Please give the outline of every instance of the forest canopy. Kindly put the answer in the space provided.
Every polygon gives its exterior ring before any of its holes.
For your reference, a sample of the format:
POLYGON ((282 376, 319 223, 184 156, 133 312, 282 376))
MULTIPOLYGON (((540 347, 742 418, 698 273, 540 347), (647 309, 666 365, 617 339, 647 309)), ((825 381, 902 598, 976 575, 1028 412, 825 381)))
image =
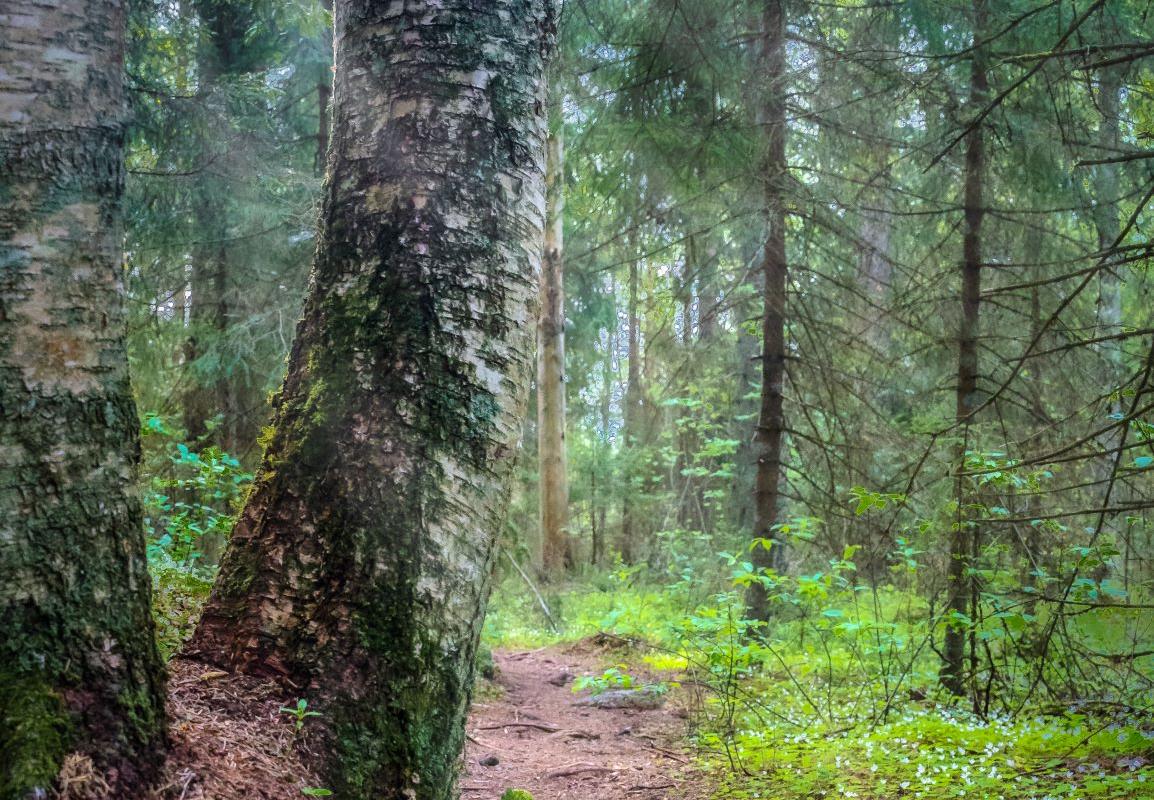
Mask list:
POLYGON ((1154 6, 1146 0, 389 0, 61 0, 46 4, 0 0, 0 749, 0 800, 34 798, 662 798, 1154 798, 1154 64, 1154 6))

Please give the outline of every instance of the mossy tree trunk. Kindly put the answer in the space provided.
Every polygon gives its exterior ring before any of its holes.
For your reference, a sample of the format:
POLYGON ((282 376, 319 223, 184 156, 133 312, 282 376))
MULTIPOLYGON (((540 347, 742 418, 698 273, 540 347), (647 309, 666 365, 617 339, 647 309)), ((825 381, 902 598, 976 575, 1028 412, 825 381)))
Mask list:
POLYGON ((224 558, 216 586, 187 652, 234 670, 277 678, 313 704, 326 784, 339 798, 453 798, 455 777, 496 539, 504 514, 533 362, 533 332, 545 213, 543 71, 552 36, 553 12, 549 0, 444 0, 438 3, 338 0, 335 5, 336 66, 331 147, 317 256, 262 466, 224 558))
POLYGON ((139 423, 129 387, 121 265, 124 116, 122 80, 126 8, 120 0, 68 0, 36 5, 0 0, 0 310, 0 798, 46 797, 64 757, 73 752, 90 757, 118 797, 133 797, 160 764, 164 738, 163 669, 153 638, 141 512, 134 485, 139 423))

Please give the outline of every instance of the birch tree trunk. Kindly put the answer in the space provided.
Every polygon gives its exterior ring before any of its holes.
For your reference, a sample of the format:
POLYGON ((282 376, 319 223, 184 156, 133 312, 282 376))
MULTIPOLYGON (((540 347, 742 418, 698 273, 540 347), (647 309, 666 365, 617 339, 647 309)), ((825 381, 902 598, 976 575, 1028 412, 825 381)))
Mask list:
POLYGON ((129 386, 121 271, 124 111, 122 79, 126 9, 120 0, 60 0, 49 5, 0 0, 0 311, 0 798, 47 797, 64 756, 75 751, 89 757, 118 797, 132 797, 162 762, 164 669, 154 643, 141 511, 135 488, 139 425, 129 386))
MULTIPOLYGON (((774 536, 773 526, 778 522, 779 486, 782 468, 781 456, 784 427, 783 391, 784 387, 785 343, 784 317, 788 274, 785 232, 785 196, 788 173, 785 145, 786 128, 785 115, 786 96, 785 73, 785 10, 782 0, 767 0, 764 6, 764 35, 763 66, 767 87, 764 115, 768 144, 765 170, 768 235, 763 258, 763 305, 761 371, 761 401, 754 442, 757 461, 755 483, 754 538, 770 541, 774 536)), ((769 616, 769 597, 762 583, 752 583, 746 596, 747 614, 751 619, 766 620, 769 616)), ((772 547, 754 546, 750 560, 757 570, 780 567, 780 544, 772 547)))
POLYGON ((452 798, 496 538, 505 510, 533 361, 533 328, 545 215, 543 73, 554 17, 549 0, 446 0, 438 3, 338 0, 335 5, 336 67, 331 148, 317 255, 266 453, 188 653, 233 670, 280 679, 315 705, 326 785, 339 798, 452 798))
POLYGON ((547 206, 544 251, 539 292, 540 311, 537 329, 537 383, 539 482, 539 518, 543 548, 543 568, 546 575, 558 575, 573 563, 572 547, 568 531, 568 487, 565 427, 566 421, 563 261, 563 225, 564 191, 562 126, 558 119, 556 132, 549 136, 547 144, 546 197, 547 206))
MULTIPOLYGON (((958 337, 958 363, 956 393, 956 423, 961 440, 954 457, 955 491, 958 513, 950 539, 949 551, 947 608, 955 621, 947 621, 940 678, 943 686, 952 694, 963 695, 965 691, 965 651, 969 629, 959 621, 971 617, 972 594, 976 585, 968 573, 980 544, 974 525, 966 519, 965 509, 970 500, 963 474, 968 440, 968 430, 978 405, 978 345, 981 287, 982 249, 981 229, 984 217, 983 194, 985 161, 983 126, 976 123, 966 138, 964 193, 964 223, 961 297, 961 320, 958 337)), ((979 113, 987 100, 988 83, 985 47, 980 45, 973 50, 969 107, 974 116, 979 113)), ((974 39, 979 42, 984 35, 987 11, 985 0, 973 0, 974 39)))

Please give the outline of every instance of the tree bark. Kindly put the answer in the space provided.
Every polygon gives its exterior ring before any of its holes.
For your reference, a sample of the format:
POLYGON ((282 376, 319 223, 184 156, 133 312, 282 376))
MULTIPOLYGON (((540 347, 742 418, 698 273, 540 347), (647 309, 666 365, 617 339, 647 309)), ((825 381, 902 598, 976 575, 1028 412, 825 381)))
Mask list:
POLYGON ((181 404, 186 437, 193 442, 211 441, 229 452, 236 452, 237 445, 235 433, 238 411, 230 378, 219 359, 208 368, 196 365, 209 348, 222 349, 230 320, 228 277, 227 220, 220 207, 226 188, 218 182, 209 181, 207 186, 201 184, 195 212, 198 235, 204 239, 194 247, 190 284, 189 333, 184 352, 185 365, 191 370, 181 404), (219 415, 221 423, 210 438, 209 422, 219 415))
POLYGON ((545 243, 539 291, 540 310, 537 329, 537 384, 539 481, 539 519, 543 549, 543 570, 546 575, 556 576, 573 564, 571 540, 568 531, 568 487, 565 427, 566 420, 563 261, 563 221, 564 195, 562 126, 558 119, 555 132, 550 135, 547 142, 545 243))
MULTIPOLYGON (((949 545, 948 586, 947 609, 953 617, 971 617, 974 586, 970 571, 978 535, 966 516, 965 508, 970 501, 963 475, 969 428, 978 405, 978 347, 982 264, 983 176, 985 165, 983 125, 976 123, 966 138, 964 190, 964 223, 961 295, 961 319, 958 338, 958 363, 956 393, 956 424, 962 437, 954 456, 955 494, 958 510, 949 545)), ((947 621, 940 678, 943 687, 959 697, 965 693, 965 652, 968 630, 966 625, 947 621)), ((975 115, 983 108, 988 92, 988 84, 985 47, 976 46, 972 57, 969 107, 975 115)), ((986 0, 973 0, 975 42, 985 35, 986 0)))
MULTIPOLYGON (((765 169, 766 207, 768 233, 763 258, 763 303, 760 410, 754 441, 757 462, 755 484, 754 537, 767 541, 772 540, 778 519, 779 490, 782 468, 781 452, 785 421, 783 403, 785 348, 784 320, 788 273, 785 231, 785 197, 788 174, 785 145, 786 128, 785 43, 785 9, 782 0, 766 0, 764 7, 763 67, 767 89, 764 111, 767 145, 765 169)), ((752 583, 746 595, 747 614, 752 620, 767 620, 770 614, 768 593, 761 583, 752 583)), ((780 567, 781 546, 775 543, 773 547, 754 546, 750 560, 758 571, 780 567)))
POLYGON ((229 281, 228 222, 229 187, 212 166, 214 149, 211 137, 218 132, 219 119, 213 110, 221 78, 230 72, 244 28, 237 25, 228 5, 202 1, 196 3, 200 35, 197 50, 199 109, 203 116, 198 125, 197 148, 205 162, 196 182, 193 212, 196 223, 196 242, 193 246, 190 280, 189 333, 184 349, 184 361, 187 372, 181 405, 186 438, 191 442, 213 443, 232 453, 237 444, 233 435, 238 415, 231 380, 220 359, 204 359, 210 350, 222 351, 230 320, 228 285, 229 281), (217 416, 221 417, 220 425, 210 438, 209 424, 217 416))
MULTIPOLYGON (((1094 195, 1093 217, 1100 251, 1104 252, 1114 246, 1120 231, 1118 207, 1119 193, 1119 165, 1114 163, 1095 165, 1092 175, 1094 195)), ((1101 70, 1099 77, 1098 105, 1100 118, 1097 140, 1100 157, 1107 158, 1121 153, 1120 110, 1120 96, 1123 76, 1120 67, 1108 67, 1101 70)), ((1123 329, 1121 279, 1117 272, 1118 267, 1109 258, 1098 274, 1098 323, 1100 336, 1118 335, 1123 329)), ((1124 377, 1123 353, 1121 340, 1103 342, 1099 345, 1106 364, 1106 386, 1110 388, 1119 387, 1124 377)), ((1116 449, 1121 438, 1119 434, 1109 434, 1102 437, 1102 445, 1108 452, 1116 449)), ((1110 413, 1121 413, 1122 405, 1120 397, 1111 403, 1110 413)))
MULTIPOLYGON (((625 447, 626 472, 623 484, 620 550, 623 562, 633 564, 638 557, 636 521, 631 484, 632 470, 629 457, 637 443, 639 431, 642 392, 641 385, 641 367, 642 357, 640 344, 639 285, 640 264, 635 249, 631 247, 628 278, 628 321, 627 382, 624 394, 622 437, 625 447)), ((633 245, 633 236, 629 243, 633 245)))
POLYGON ((317 256, 266 453, 189 652, 233 670, 280 679, 315 702, 325 784, 338 798, 452 798, 497 535, 503 521, 533 361, 532 327, 544 228, 543 64, 552 40, 553 5, 546 0, 446 0, 438 4, 338 0, 335 9, 336 68, 332 136, 317 256))
POLYGON ((126 12, 121 0, 67 0, 37 5, 0 0, 0 297, 0 632, 0 798, 47 797, 64 756, 74 752, 88 756, 118 797, 130 797, 155 774, 164 746, 164 673, 153 635, 141 511, 135 488, 139 425, 129 385, 121 263, 124 119, 122 76, 126 12))

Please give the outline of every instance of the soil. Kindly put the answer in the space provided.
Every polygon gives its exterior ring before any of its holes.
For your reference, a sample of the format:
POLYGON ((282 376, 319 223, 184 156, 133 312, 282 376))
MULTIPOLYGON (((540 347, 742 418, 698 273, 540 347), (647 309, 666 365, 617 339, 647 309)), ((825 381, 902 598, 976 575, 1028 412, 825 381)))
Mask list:
POLYGON ((563 675, 600 674, 611 659, 593 643, 585 642, 565 649, 549 648, 525 652, 493 652, 497 671, 494 691, 482 692, 475 700, 467 727, 468 733, 461 787, 462 800, 498 800, 506 790, 513 788, 529 791, 535 800, 701 800, 710 796, 707 778, 696 769, 684 746, 686 730, 685 698, 673 689, 663 707, 651 710, 620 708, 603 709, 579 705, 581 699, 563 675))
MULTIPOLYGON (((496 680, 482 681, 467 723, 468 736, 460 784, 462 800, 498 800, 507 789, 525 789, 537 800, 706 800, 709 785, 684 748, 688 698, 677 689, 669 692, 665 703, 657 709, 598 708, 582 704, 584 693, 572 692, 572 678, 584 674, 598 674, 623 656, 596 639, 574 645, 521 652, 495 651, 496 680)), ((166 781, 152 793, 152 800, 300 800, 302 788, 324 786, 306 766, 310 740, 307 721, 301 734, 281 708, 294 702, 270 681, 229 674, 197 662, 177 658, 170 661, 169 712, 173 748, 166 766, 166 781)), ((64 796, 69 800, 101 796, 90 779, 80 776, 64 796)))
POLYGON ((168 712, 172 747, 166 767, 166 781, 153 794, 160 800, 302 800, 301 788, 322 786, 305 764, 308 734, 298 734, 292 721, 279 709, 294 702, 274 682, 242 675, 232 675, 201 663, 179 657, 169 661, 168 712))

